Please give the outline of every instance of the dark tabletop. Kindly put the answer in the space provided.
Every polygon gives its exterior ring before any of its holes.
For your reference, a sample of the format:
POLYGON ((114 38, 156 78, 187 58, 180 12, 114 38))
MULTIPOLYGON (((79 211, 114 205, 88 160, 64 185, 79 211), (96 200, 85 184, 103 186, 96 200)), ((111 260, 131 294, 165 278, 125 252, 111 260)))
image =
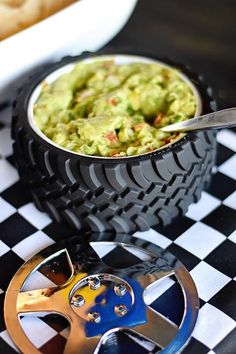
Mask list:
POLYGON ((110 43, 111 45, 131 48, 135 50, 143 50, 149 52, 153 52, 162 57, 170 57, 176 61, 189 64, 193 70, 203 74, 206 80, 214 89, 218 96, 218 100, 219 108, 224 108, 236 105, 236 0, 219 1, 211 0, 190 0, 186 1, 182 0, 167 0, 163 1, 153 0, 139 0, 136 8, 130 20, 121 32, 110 43))

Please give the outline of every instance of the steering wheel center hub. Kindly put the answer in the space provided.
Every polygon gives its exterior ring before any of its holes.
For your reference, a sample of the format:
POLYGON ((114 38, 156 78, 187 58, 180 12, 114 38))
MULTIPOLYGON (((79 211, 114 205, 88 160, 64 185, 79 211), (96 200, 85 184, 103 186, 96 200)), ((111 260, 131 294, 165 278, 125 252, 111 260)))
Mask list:
POLYGON ((104 324, 118 319, 126 315, 131 312, 135 301, 135 292, 129 282, 117 276, 105 273, 100 273, 87 276, 78 281, 71 290, 69 294, 69 303, 75 313, 86 321, 92 323, 102 323, 104 324))

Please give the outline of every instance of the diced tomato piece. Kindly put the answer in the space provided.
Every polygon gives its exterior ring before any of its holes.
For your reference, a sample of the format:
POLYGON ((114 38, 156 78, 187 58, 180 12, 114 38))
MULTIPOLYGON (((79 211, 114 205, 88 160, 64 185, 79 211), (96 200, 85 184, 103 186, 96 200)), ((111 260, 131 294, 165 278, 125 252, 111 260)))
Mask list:
POLYGON ((111 155, 110 156, 114 157, 118 157, 125 156, 125 153, 123 152, 118 152, 120 153, 114 152, 113 152, 109 154, 111 155))
POLYGON ((135 125, 134 124, 133 129, 135 132, 142 129, 145 125, 145 123, 140 123, 135 125))
POLYGON ((160 112, 154 120, 153 125, 154 127, 159 125, 160 124, 163 117, 163 114, 161 113, 160 112))
POLYGON ((109 99, 108 102, 110 104, 113 106, 116 106, 118 102, 117 101, 116 99, 112 97, 112 98, 109 99))
POLYGON ((108 132, 104 134, 104 137, 108 139, 109 141, 114 143, 118 142, 118 139, 116 133, 111 131, 112 132, 108 132))
POLYGON ((168 137, 164 139, 165 144, 171 143, 170 142, 170 138, 168 137))

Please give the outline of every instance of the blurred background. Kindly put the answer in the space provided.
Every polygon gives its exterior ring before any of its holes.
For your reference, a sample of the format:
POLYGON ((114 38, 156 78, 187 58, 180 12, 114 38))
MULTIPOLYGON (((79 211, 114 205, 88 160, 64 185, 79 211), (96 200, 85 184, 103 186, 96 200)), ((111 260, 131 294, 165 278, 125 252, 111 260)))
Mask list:
POLYGON ((153 0, 139 0, 137 5, 128 23, 123 29, 109 44, 113 46, 126 47, 130 49, 152 52, 162 57, 168 57, 178 62, 189 64, 192 70, 203 74, 207 83, 213 87, 215 93, 218 97, 218 104, 219 108, 224 108, 232 106, 236 106, 236 0, 228 0, 222 1, 218 0, 167 0, 163 1, 153 0))

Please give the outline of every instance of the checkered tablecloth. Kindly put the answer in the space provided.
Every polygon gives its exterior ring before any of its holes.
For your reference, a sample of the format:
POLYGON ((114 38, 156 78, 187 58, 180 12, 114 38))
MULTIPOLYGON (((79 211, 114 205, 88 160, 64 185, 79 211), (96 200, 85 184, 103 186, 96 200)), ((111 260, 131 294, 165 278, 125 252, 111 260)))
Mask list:
MULTIPOLYGON (((235 190, 236 170, 236 132, 229 130, 223 130, 218 133, 218 156, 211 187, 202 193, 202 198, 197 204, 191 205, 186 216, 164 228, 156 227, 146 232, 134 234, 167 249, 179 258, 186 266, 190 272, 196 284, 200 298, 200 310, 198 320, 190 343, 184 350, 184 354, 236 354, 236 211, 236 194, 235 190)), ((12 277, 18 268, 36 252, 60 239, 74 234, 73 231, 55 223, 45 214, 38 211, 22 186, 12 156, 12 147, 10 135, 10 108, 6 108, 0 112, 0 353, 16 353, 16 348, 9 337, 4 324, 3 311, 4 293, 12 277)), ((67 322, 62 319, 56 324, 48 316, 41 318, 23 317, 22 326, 35 346, 45 353, 58 353, 65 343, 68 333, 67 322)))

